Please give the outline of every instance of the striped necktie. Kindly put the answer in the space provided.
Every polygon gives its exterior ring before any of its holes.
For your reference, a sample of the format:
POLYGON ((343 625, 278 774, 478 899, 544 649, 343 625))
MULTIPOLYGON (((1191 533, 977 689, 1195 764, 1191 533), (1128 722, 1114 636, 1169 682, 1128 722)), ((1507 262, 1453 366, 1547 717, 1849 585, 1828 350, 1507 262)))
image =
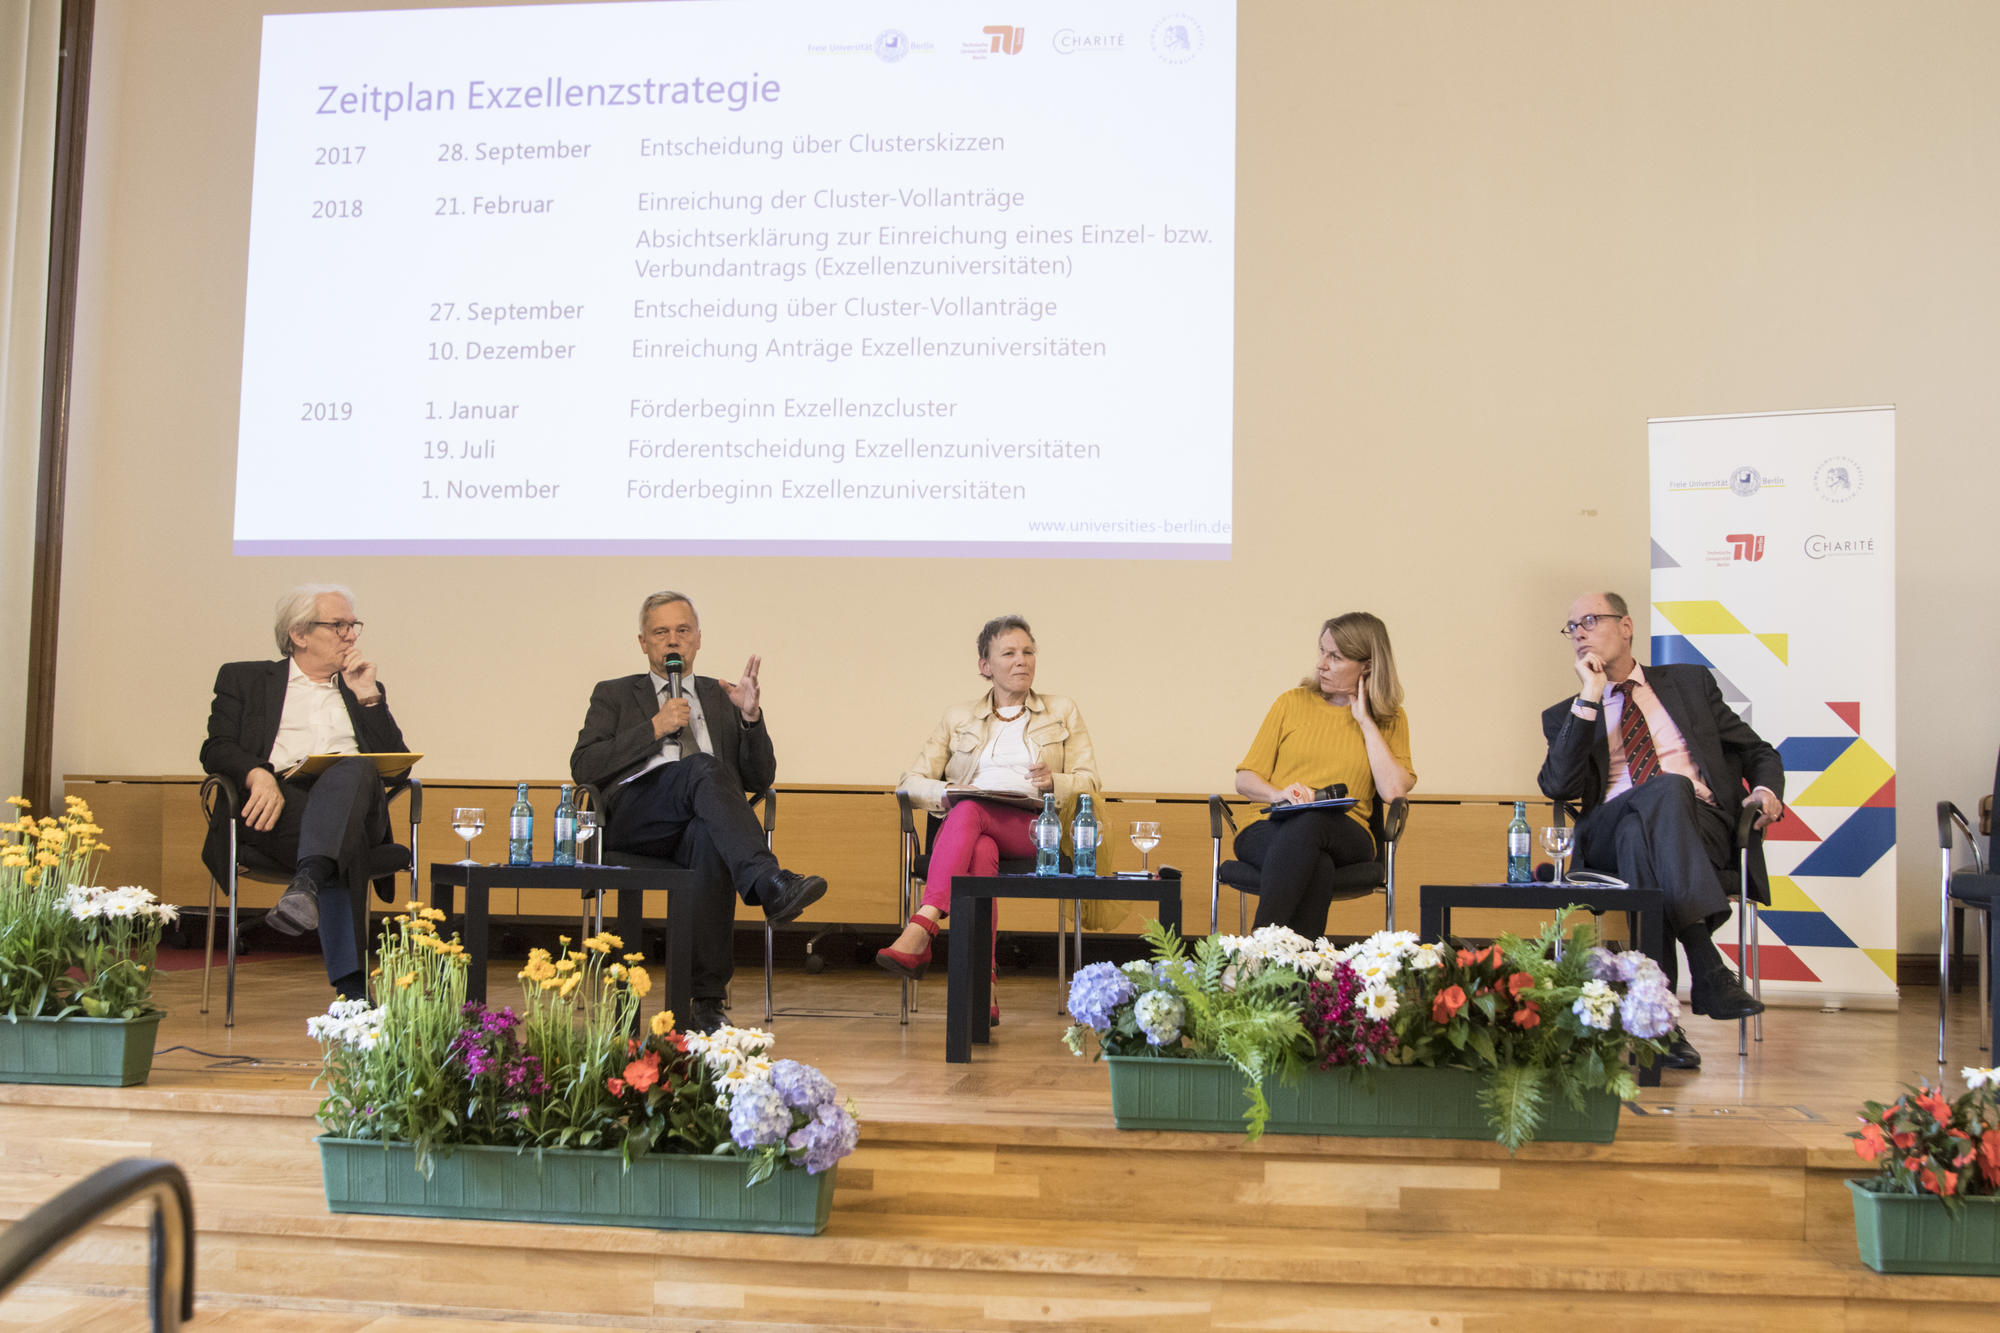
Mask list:
POLYGON ((1620 725, 1620 739, 1628 772, 1635 788, 1659 772, 1659 759, 1648 723, 1633 695, 1635 683, 1629 680, 1615 686, 1624 696, 1620 725))

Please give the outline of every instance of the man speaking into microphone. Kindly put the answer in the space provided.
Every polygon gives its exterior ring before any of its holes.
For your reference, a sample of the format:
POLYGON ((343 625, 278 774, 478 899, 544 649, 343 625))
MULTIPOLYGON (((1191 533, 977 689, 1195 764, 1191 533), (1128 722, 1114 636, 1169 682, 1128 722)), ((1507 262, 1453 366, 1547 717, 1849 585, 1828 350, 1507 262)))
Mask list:
POLYGON ((733 912, 729 890, 761 908, 772 923, 790 921, 827 891, 825 879, 781 870, 744 795, 770 786, 776 775, 775 755, 758 693, 759 657, 752 655, 735 683, 693 674, 702 634, 692 601, 679 592, 663 591, 647 596, 640 610, 638 642, 651 670, 597 683, 570 761, 574 782, 596 786, 605 799, 605 849, 675 860, 698 872, 695 921, 672 926, 691 930, 693 1013, 680 1017, 683 1030, 706 1031, 724 1023, 724 992, 733 970, 733 912))

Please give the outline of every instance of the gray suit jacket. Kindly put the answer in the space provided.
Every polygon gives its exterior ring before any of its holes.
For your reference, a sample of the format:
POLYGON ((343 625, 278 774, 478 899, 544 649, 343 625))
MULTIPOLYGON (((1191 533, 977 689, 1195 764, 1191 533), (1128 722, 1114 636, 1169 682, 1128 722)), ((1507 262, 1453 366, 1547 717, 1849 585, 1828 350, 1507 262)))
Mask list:
MULTIPOLYGON (((617 805, 619 783, 645 766, 662 744, 652 733, 652 719, 658 711, 656 679, 648 672, 602 681, 596 684, 569 764, 574 782, 594 785, 604 794, 608 808, 617 805)), ((739 791, 760 791, 773 784, 776 774, 775 755, 764 713, 755 725, 745 725, 717 679, 697 675, 690 681, 700 703, 716 760, 739 791)))

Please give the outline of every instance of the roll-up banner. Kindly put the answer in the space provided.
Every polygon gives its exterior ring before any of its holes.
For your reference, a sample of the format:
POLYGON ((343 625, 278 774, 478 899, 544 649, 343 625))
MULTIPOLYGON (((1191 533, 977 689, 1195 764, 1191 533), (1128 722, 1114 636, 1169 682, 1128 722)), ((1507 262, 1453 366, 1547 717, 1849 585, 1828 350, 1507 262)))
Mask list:
MULTIPOLYGON (((1651 420, 1650 424, 1652 663, 1697 663, 1712 670, 1724 697, 1783 758, 1788 817, 1765 832, 1773 903, 1762 915, 1762 977, 1767 999, 1880 1002, 1896 995, 1894 408, 1875 407, 1651 420)), ((1734 920, 1717 937, 1734 958, 1738 930, 1734 920)))

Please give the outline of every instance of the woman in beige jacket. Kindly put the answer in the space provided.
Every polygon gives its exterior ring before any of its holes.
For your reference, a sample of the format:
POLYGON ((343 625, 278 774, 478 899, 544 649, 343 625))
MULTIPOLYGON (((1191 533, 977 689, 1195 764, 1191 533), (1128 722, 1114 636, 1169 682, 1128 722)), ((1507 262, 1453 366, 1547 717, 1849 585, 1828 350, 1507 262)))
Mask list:
MULTIPOLYGON (((978 636, 978 670, 991 684, 986 695, 948 708, 898 788, 929 809, 946 809, 948 788, 983 788, 1021 802, 1054 793, 1066 827, 1077 794, 1101 789, 1090 739, 1079 709, 1069 698, 1035 693, 1036 645, 1026 620, 1010 615, 989 620, 978 636)), ((924 901, 893 946, 877 953, 877 963, 898 976, 921 977, 928 968, 939 920, 948 913, 953 875, 995 875, 1000 860, 1034 857, 1032 827, 1037 813, 1023 805, 976 799, 955 799, 932 840, 924 901)))

